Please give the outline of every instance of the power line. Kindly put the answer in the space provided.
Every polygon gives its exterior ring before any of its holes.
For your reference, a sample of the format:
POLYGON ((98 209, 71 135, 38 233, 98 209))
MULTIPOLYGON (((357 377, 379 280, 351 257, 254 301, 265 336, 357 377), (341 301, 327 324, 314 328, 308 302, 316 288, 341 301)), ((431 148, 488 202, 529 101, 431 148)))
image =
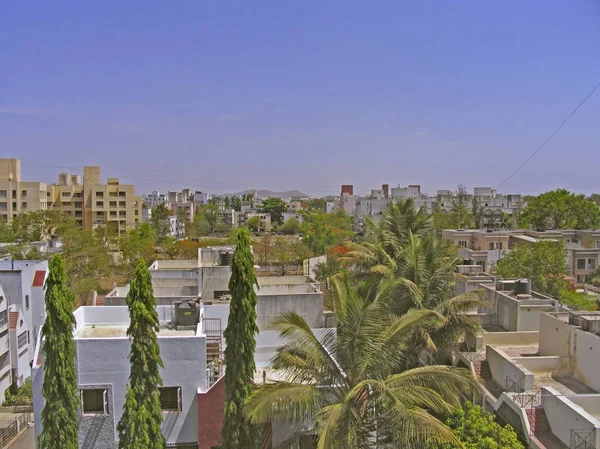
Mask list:
POLYGON ((497 188, 501 187, 517 173, 537 154, 542 150, 545 146, 561 129, 575 114, 581 107, 595 92, 600 86, 600 80, 583 100, 579 103, 575 109, 568 115, 558 127, 525 161, 515 170, 503 181, 499 184, 497 188))

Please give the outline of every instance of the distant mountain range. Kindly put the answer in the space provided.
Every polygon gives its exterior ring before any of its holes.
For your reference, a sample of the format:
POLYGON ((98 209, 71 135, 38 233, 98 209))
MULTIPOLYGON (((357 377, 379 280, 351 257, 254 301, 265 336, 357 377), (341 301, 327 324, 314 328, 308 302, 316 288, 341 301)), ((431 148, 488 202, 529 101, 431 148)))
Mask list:
POLYGON ((245 194, 251 193, 256 191, 259 197, 274 197, 278 198, 291 197, 301 197, 299 198, 309 197, 309 195, 297 190, 293 190, 278 192, 268 190, 260 189, 249 189, 244 191, 231 194, 224 194, 220 196, 241 196, 245 194))

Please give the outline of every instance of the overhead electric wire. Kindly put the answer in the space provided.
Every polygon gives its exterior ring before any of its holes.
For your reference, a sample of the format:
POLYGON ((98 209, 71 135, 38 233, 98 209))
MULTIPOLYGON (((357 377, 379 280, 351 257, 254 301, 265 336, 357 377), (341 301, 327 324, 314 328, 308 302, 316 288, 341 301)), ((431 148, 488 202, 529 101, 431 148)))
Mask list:
POLYGON ((600 80, 594 87, 587 95, 577 106, 561 123, 557 128, 526 160, 505 179, 497 186, 497 189, 501 187, 515 175, 534 157, 542 150, 545 146, 562 128, 575 114, 583 105, 596 91, 600 86, 600 80))

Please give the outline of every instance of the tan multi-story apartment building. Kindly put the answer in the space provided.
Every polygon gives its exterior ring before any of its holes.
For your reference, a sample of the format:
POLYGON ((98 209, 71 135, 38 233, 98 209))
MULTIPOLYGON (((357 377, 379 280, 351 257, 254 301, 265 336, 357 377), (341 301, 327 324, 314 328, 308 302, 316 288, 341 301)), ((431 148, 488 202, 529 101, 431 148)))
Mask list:
POLYGON ((4 158, 0 160, 0 222, 9 222, 18 214, 48 209, 47 194, 47 187, 46 183, 40 182, 29 182, 21 181, 21 161, 18 159, 8 159, 4 158))
POLYGON ((91 230, 98 226, 105 225, 111 227, 120 232, 136 227, 142 218, 142 203, 141 198, 135 196, 135 189, 133 185, 120 184, 119 178, 108 178, 106 184, 101 183, 99 166, 84 166, 83 183, 78 175, 72 175, 63 173, 59 175, 59 183, 51 186, 50 198, 54 209, 61 210, 73 216, 85 230, 91 230))

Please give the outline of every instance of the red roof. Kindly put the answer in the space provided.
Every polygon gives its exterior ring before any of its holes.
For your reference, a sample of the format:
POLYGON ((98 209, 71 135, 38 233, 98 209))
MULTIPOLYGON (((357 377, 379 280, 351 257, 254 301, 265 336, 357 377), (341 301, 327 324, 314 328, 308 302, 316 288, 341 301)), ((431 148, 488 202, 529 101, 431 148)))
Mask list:
POLYGON ((105 296, 103 295, 98 295, 96 298, 96 306, 104 306, 105 304, 105 296))
POLYGON ((19 316, 19 312, 11 312, 13 311, 9 312, 9 329, 16 329, 17 324, 19 316))
POLYGON ((32 286, 35 287, 43 287, 46 273, 45 271, 36 271, 33 281, 32 286))
POLYGON ((42 351, 41 348, 38 354, 38 357, 36 365, 39 366, 43 365, 42 364, 42 351))

